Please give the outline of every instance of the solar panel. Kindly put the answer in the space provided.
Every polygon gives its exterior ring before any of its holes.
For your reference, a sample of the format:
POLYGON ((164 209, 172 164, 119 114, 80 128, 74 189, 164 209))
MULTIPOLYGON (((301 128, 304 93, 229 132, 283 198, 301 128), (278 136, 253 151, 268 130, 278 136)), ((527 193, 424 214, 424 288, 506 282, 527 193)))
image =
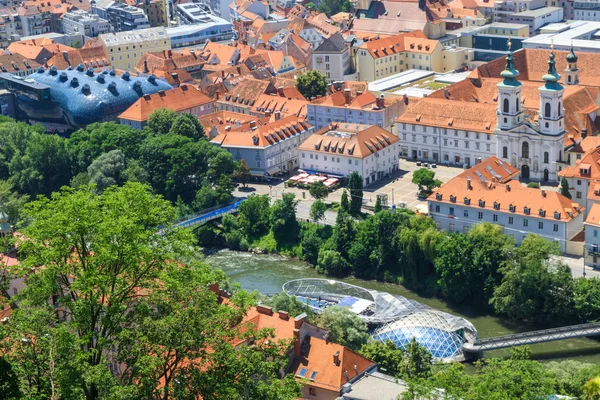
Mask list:
POLYGON ((309 379, 312 381, 314 381, 317 374, 317 371, 313 371, 311 374, 309 379))
POLYGON ((296 375, 299 377, 303 378, 305 377, 307 372, 307 368, 301 368, 298 374, 296 375))

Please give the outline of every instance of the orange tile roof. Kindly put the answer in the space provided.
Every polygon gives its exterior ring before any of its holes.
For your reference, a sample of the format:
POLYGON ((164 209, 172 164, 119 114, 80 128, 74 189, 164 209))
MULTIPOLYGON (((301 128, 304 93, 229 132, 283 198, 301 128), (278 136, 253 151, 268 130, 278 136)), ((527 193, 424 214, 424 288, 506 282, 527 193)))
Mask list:
POLYGON ((163 91, 150 95, 145 95, 139 99, 125 111, 119 115, 119 118, 134 121, 142 122, 147 121, 151 113, 155 110, 161 108, 168 108, 177 112, 183 112, 195 107, 213 102, 213 100, 192 86, 186 85, 181 85, 180 87, 165 91, 163 91))
POLYGON ((293 371, 294 376, 298 375, 301 369, 306 368, 305 378, 309 380, 315 371, 316 373, 307 385, 332 391, 339 392, 344 384, 373 367, 375 363, 347 348, 341 345, 315 337, 307 336, 303 345, 306 349, 300 357, 296 357, 291 366, 290 371, 293 371), (336 363, 334 358, 336 354, 339 361, 336 363))
POLYGON ((215 55, 219 60, 220 64, 225 65, 232 65, 231 62, 237 62, 239 58, 239 50, 233 46, 220 44, 215 42, 210 42, 205 45, 201 55, 211 63, 215 55))
POLYGON ((591 151, 599 147, 600 147, 600 136, 588 136, 584 138, 571 149, 572 152, 586 154, 591 151))
POLYGON ((585 221, 586 224, 597 225, 595 226, 600 226, 600 204, 596 203, 592 205, 592 206, 585 221))
POLYGON ((342 154, 347 157, 364 158, 373 154, 399 141, 399 138, 379 126, 373 126, 353 124, 337 123, 323 128, 310 136, 297 148, 300 150, 330 154, 342 154), (343 133, 342 135, 336 133, 338 132, 343 133))
POLYGON ((12 73, 25 70, 37 70, 41 65, 33 60, 29 60, 18 54, 2 54, 0 57, 0 72, 7 72, 12 73))
POLYGON ((306 122, 304 118, 299 118, 295 116, 289 116, 259 127, 254 130, 251 126, 245 124, 241 127, 220 134, 213 139, 210 143, 218 144, 225 147, 241 147, 264 148, 268 147, 283 140, 296 136, 310 128, 312 126, 306 122))
POLYGON ((471 178, 471 180, 481 179, 483 177, 486 181, 491 182, 505 183, 518 176, 520 170, 494 156, 488 158, 470 168, 458 175, 458 177, 467 178, 471 178))
POLYGON ((258 330, 267 328, 273 330, 274 335, 273 340, 294 339, 295 320, 293 316, 289 316, 288 314, 270 310, 270 307, 257 306, 251 308, 243 318, 242 325, 253 325, 251 329, 258 330))
MULTIPOLYGON (((393 36, 382 38, 375 40, 371 40, 361 45, 360 48, 368 50, 373 58, 378 58, 393 55, 405 51, 407 43, 404 38, 413 38, 413 40, 417 38, 423 39, 427 39, 424 33, 420 30, 416 30, 411 32, 403 33, 393 36)), ((409 45, 412 42, 408 42, 409 45)))
POLYGON ((91 47, 87 48, 75 49, 67 52, 54 55, 48 62, 48 66, 54 66, 58 69, 66 69, 70 66, 75 67, 80 64, 83 64, 87 70, 87 68, 105 68, 111 65, 103 47, 91 47))
POLYGON ((569 178, 577 178, 589 180, 600 180, 600 148, 596 148, 585 155, 583 157, 576 166, 567 166, 557 173, 559 176, 569 178), (590 167, 586 174, 582 169, 586 165, 590 167))
POLYGON ((230 92, 225 94, 224 98, 219 101, 235 103, 252 107, 255 105, 257 99, 266 91, 270 84, 268 81, 262 81, 251 78, 247 78, 242 81, 233 88, 230 92))
POLYGON ((220 131, 219 127, 231 126, 229 127, 235 128, 256 119, 256 117, 248 114, 237 113, 230 111, 222 110, 199 117, 199 120, 202 125, 208 128, 217 127, 220 131))
POLYGON ((473 102, 463 107, 459 102, 430 97, 426 97, 416 102, 409 104, 404 113, 397 120, 396 122, 463 130, 470 130, 492 134, 494 133, 497 123, 496 106, 492 104, 477 103, 473 102))
POLYGON ((439 188, 429 197, 428 201, 448 203, 467 204, 467 199, 471 207, 492 210, 497 210, 501 212, 565 222, 573 219, 583 212, 583 207, 557 192, 526 187, 522 186, 520 182, 513 180, 505 184, 492 182, 478 178, 469 180, 467 176, 457 176, 439 188))
POLYGON ((279 111, 281 116, 295 115, 296 116, 306 116, 306 106, 309 102, 305 100, 282 97, 275 95, 263 94, 258 97, 253 108, 254 113, 255 112, 272 115, 279 111))

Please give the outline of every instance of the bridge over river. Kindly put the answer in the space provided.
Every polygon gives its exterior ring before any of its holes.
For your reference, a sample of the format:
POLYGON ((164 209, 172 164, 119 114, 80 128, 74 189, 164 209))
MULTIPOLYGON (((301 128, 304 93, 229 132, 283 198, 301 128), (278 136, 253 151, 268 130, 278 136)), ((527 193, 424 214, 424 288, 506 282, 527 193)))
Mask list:
POLYGON ((506 348, 510 347, 554 341, 573 338, 595 336, 600 335, 600 322, 591 323, 561 327, 527 332, 489 338, 479 340, 474 343, 464 343, 463 350, 468 353, 475 353, 506 348))

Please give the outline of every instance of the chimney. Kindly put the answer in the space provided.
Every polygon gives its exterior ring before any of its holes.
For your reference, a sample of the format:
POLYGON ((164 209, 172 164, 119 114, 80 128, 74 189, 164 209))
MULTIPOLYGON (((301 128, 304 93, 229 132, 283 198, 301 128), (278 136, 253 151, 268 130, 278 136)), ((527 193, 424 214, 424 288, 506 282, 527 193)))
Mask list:
POLYGON ((475 164, 480 164, 482 161, 481 157, 477 157, 475 161, 475 164))
POLYGON ((278 313, 279 318, 286 321, 289 320, 289 316, 288 312, 280 310, 278 313))
POLYGON ((261 314, 269 315, 269 316, 273 315, 273 311, 271 307, 261 305, 257 305, 256 307, 257 311, 261 314))
POLYGON ((303 324, 306 320, 307 315, 304 313, 301 314, 295 317, 295 323, 294 325, 295 329, 300 329, 303 324))
POLYGON ((218 283, 214 283, 210 285, 209 286, 209 290, 214 293, 218 295, 219 295, 219 283, 217 282, 218 283))
POLYGON ((279 120, 281 117, 280 112, 278 109, 277 112, 276 110, 274 114, 275 116, 275 120, 279 120))
POLYGON ((546 197, 546 193, 545 189, 541 189, 541 191, 542 197, 546 197))
POLYGON ((143 71, 144 73, 148 73, 149 71, 148 67, 147 60, 144 60, 144 67, 143 71))
POLYGON ((508 191, 512 190, 510 188, 510 185, 508 184, 506 184, 506 190, 508 191))
POLYGON ((293 333, 294 337, 294 353, 295 357, 300 357, 301 353, 300 333, 300 330, 298 329, 294 329, 293 333))
POLYGON ((584 139, 587 137, 587 128, 583 128, 581 132, 581 136, 583 140, 584 139))
POLYGON ((333 354, 333 364, 337 366, 339 366, 340 362, 339 355, 340 355, 339 351, 338 351, 333 354))
POLYGON ((172 72, 171 75, 172 77, 175 82, 179 82, 178 73, 174 72, 172 72))
POLYGON ((469 177, 467 177, 467 188, 468 190, 472 189, 471 180, 471 178, 469 177))
POLYGON ((444 90, 444 97, 447 99, 449 99, 449 91, 446 87, 444 90))
POLYGON ((230 131, 231 130, 231 126, 230 125, 226 125, 228 126, 225 126, 225 131, 230 131))
POLYGON ((62 51, 62 54, 64 59, 67 63, 68 64, 70 65, 69 60, 68 52, 66 51, 62 51))
POLYGON ((380 96, 376 98, 376 105, 379 109, 383 109, 385 107, 384 104, 384 94, 381 94, 380 96))
POLYGON ((285 88, 282 86, 278 87, 277 90, 278 96, 282 97, 286 97, 284 95, 283 89, 285 88))
POLYGON ((256 128, 256 122, 257 121, 254 120, 250 121, 249 125, 250 129, 252 129, 256 128))
POLYGON ((330 82, 327 86, 327 92, 329 95, 333 93, 333 84, 331 83, 330 82))
POLYGON ((350 104, 351 102, 351 90, 349 88, 345 88, 347 89, 344 89, 344 95, 346 104, 350 104))

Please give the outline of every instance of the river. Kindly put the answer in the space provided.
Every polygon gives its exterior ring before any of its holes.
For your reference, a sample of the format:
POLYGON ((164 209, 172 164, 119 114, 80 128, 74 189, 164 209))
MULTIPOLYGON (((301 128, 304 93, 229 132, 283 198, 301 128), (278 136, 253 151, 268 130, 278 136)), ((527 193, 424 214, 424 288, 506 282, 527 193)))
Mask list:
MULTIPOLYGON (((240 283, 243 289, 268 293, 281 292, 282 285, 289 280, 303 278, 324 278, 306 263, 276 255, 259 255, 250 253, 223 250, 206 257, 206 261, 210 266, 224 270, 231 281, 240 283)), ((532 330, 532 328, 493 316, 477 314, 467 307, 454 307, 439 299, 431 297, 423 297, 399 285, 363 280, 350 277, 340 280, 348 283, 413 299, 437 309, 456 315, 461 316, 471 321, 478 331, 479 337, 484 338, 532 330)), ((543 361, 573 359, 583 362, 600 363, 600 341, 584 338, 580 338, 530 345, 534 358, 543 361)), ((509 355, 509 350, 500 350, 485 353, 486 357, 497 356, 501 357, 509 355)))

